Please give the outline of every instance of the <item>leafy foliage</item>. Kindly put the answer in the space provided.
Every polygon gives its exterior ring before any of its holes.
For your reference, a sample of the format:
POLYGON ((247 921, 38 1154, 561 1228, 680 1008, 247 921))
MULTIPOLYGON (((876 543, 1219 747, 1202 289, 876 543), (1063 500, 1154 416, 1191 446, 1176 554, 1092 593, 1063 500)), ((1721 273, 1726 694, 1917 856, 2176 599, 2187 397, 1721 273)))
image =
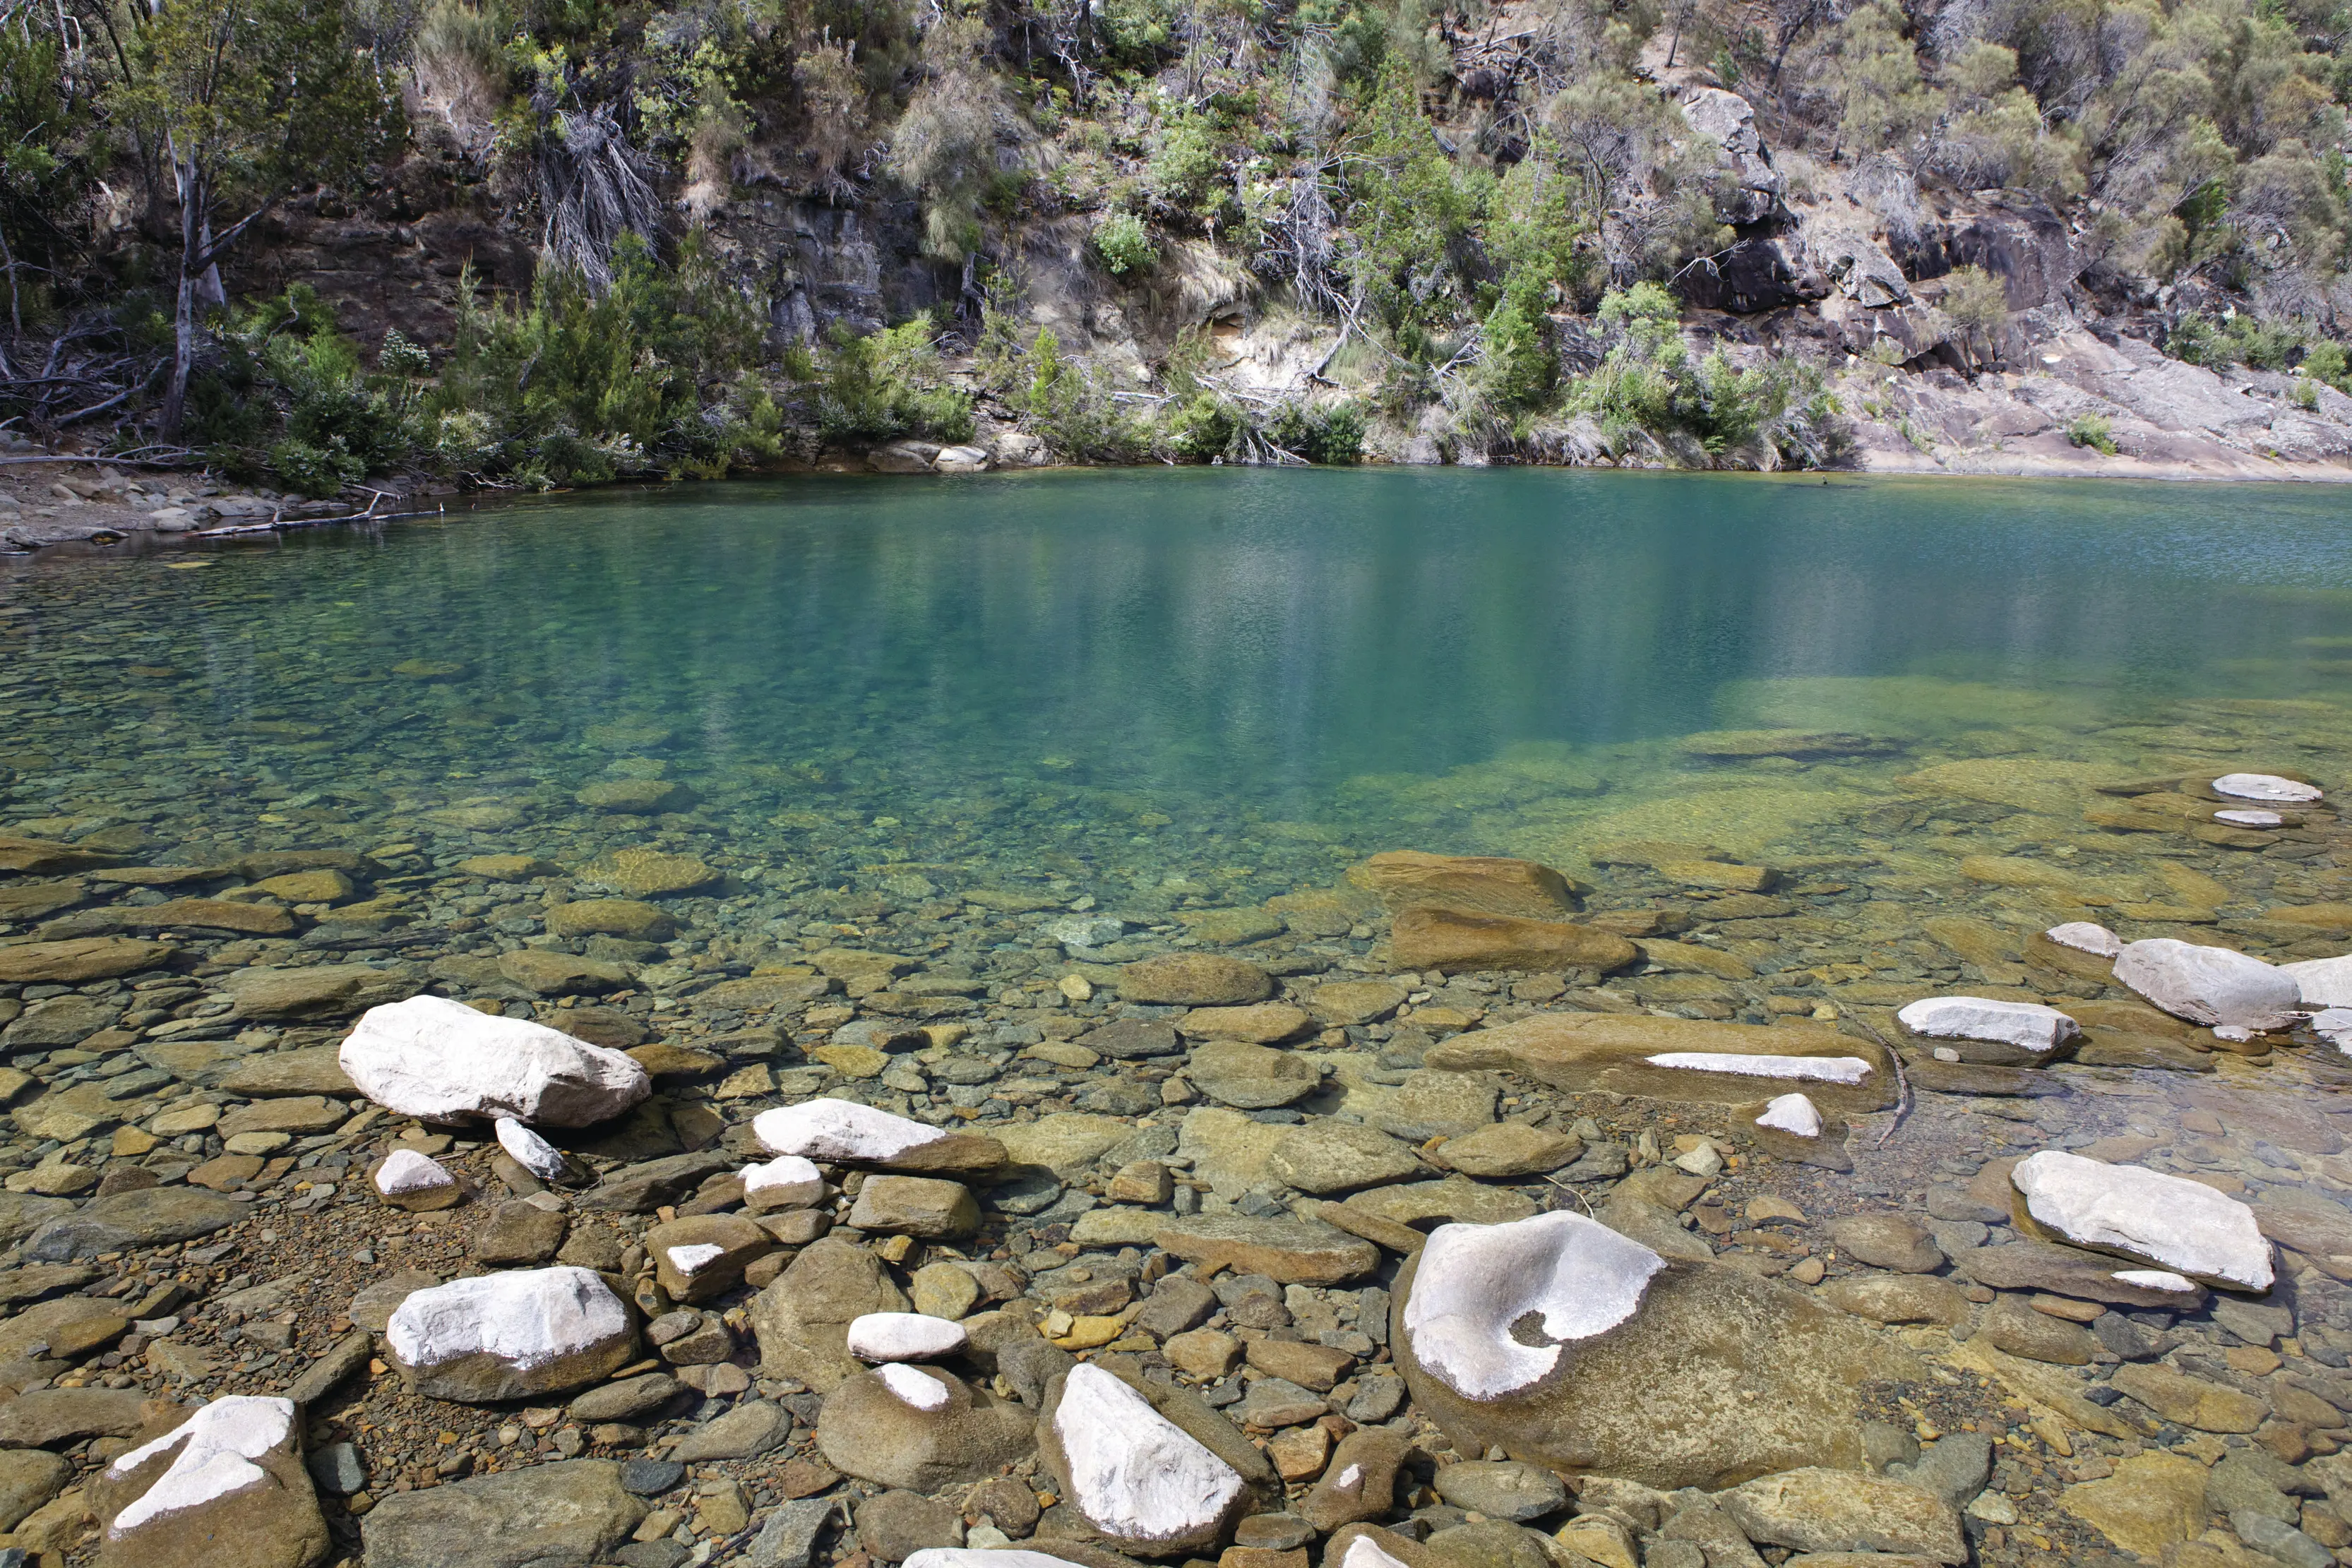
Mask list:
POLYGON ((601 481, 624 474, 708 475, 779 449, 783 418, 769 394, 745 369, 758 359, 762 323, 753 306, 726 282, 708 251, 689 242, 674 268, 660 267, 642 244, 627 236, 614 253, 612 287, 598 296, 575 273, 543 273, 527 305, 478 304, 467 287, 438 382, 424 401, 439 457, 454 468, 486 479, 537 486, 601 481))

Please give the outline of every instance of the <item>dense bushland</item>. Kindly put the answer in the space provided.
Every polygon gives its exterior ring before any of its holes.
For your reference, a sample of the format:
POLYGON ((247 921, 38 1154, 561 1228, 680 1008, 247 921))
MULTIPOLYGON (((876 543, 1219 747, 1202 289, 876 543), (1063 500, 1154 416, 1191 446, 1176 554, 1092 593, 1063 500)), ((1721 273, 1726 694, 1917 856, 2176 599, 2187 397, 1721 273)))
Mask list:
MULTIPOLYGON (((1847 441, 1822 363, 1686 342, 1677 294, 1755 225, 1733 158, 1688 126, 1667 87, 1719 83, 1750 103, 1791 203, 1839 193, 1900 236, 1933 205, 1995 188, 2057 213, 2087 263, 2080 287, 2148 317, 2172 354, 2345 384, 2352 15, 2342 0, 64 0, 0 11, 0 265, 8 292, 0 415, 45 433, 121 421, 120 443, 179 443, 317 495, 408 467, 491 484, 560 485, 637 474, 706 475, 834 446, 971 439, 980 415, 1017 421, 1065 461, 1352 461, 1373 423, 1465 452, 1753 465, 1834 464, 1847 441), (537 283, 507 298, 467 287, 447 342, 347 341, 310 295, 234 301, 224 284, 269 214, 291 200, 392 203, 400 168, 428 147, 541 251, 537 283), (1020 319, 1013 287, 1024 232, 1072 223, 1102 288, 1149 308, 1188 258, 1229 256, 1254 274, 1259 308, 1338 326, 1339 346, 1282 396, 1245 395, 1178 321, 1146 334, 1160 360, 1139 388, 1020 319), (912 197, 946 304, 881 330, 797 340, 700 230, 751 185, 847 204, 912 197)), ((2000 279, 1965 267, 1942 278, 1927 302, 1968 371, 2000 363, 2008 313, 2000 279)))

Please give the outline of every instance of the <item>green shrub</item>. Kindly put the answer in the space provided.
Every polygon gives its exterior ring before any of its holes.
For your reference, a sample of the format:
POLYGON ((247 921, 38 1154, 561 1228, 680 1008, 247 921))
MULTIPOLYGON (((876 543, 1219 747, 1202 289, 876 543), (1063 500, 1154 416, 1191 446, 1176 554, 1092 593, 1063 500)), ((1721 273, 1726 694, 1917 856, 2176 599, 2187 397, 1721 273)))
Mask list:
POLYGON ((1281 405, 1265 425, 1265 437, 1277 446, 1322 465, 1351 465, 1359 462, 1367 423, 1360 406, 1351 402, 1318 407, 1293 402, 1281 405))
POLYGON ((1139 460, 1149 450, 1147 433, 1096 386, 1082 366, 1062 358, 1058 342, 1049 329, 1040 329, 1028 354, 1033 374, 1024 400, 1029 423, 1053 452, 1069 461, 1121 463, 1139 460))
POLYGON ((1507 413, 1534 409, 1549 398, 1558 380, 1558 361, 1538 323, 1538 310, 1514 295, 1507 295, 1485 320, 1478 381, 1480 393, 1492 408, 1507 413))
POLYGON ((2116 455, 2118 449, 2113 438, 2111 421, 2105 416, 2086 413, 2076 416, 2070 423, 2066 431, 2067 440, 2076 447, 2094 449, 2106 455, 2116 455))
POLYGON ((536 486, 605 481, 624 473, 709 476, 780 452, 783 416, 748 368, 759 362, 765 325, 756 306, 726 282, 714 258, 693 240, 683 246, 675 267, 662 267, 636 236, 625 235, 614 252, 611 286, 600 296, 577 274, 555 268, 541 272, 528 305, 478 304, 469 277, 461 282, 458 319, 437 383, 423 399, 441 454, 470 449, 477 460, 460 473, 536 486))
POLYGON ((1149 272, 1160 260, 1142 219, 1134 214, 1121 212, 1107 215, 1097 226, 1093 237, 1095 247, 1108 270, 1118 277, 1149 272))
POLYGON ((975 426, 970 395, 941 383, 930 319, 921 316, 898 327, 859 337, 837 323, 822 369, 823 387, 818 398, 819 431, 826 441, 846 444, 877 444, 917 434, 953 444, 971 440, 975 426))
POLYGON ((1165 416, 1165 445, 1181 461, 1204 463, 1231 451, 1246 421, 1230 402, 1205 389, 1171 405, 1165 416))
POLYGON ((2344 343, 2330 340, 2322 340, 2309 346, 2305 354, 2301 368, 2307 376, 2327 383, 2338 391, 2352 394, 2352 356, 2348 356, 2344 343))
POLYGON ((309 285, 300 285, 232 314, 218 325, 218 353, 192 384, 186 434, 225 469, 241 476, 272 475, 287 487, 315 498, 330 497, 368 476, 395 469, 415 458, 423 444, 415 417, 415 379, 429 360, 397 331, 387 335, 376 374, 365 372, 357 346, 336 329, 331 311, 309 285))

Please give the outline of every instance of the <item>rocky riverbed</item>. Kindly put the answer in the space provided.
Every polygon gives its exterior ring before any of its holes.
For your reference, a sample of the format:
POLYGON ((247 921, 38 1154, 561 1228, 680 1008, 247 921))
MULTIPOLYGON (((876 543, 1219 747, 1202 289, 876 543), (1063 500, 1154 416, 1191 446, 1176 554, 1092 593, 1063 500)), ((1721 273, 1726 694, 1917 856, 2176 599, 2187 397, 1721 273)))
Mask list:
MULTIPOLYGON (((1042 795, 1009 814, 1055 850, 894 859, 900 821, 810 822, 788 858, 658 767, 420 790, 387 765, 362 783, 283 722, 276 780, 194 797, 175 781, 34 756, 80 723, 65 688, 20 706, 15 813, 0 851, 0 1001, 9 1107, 0 1264, 0 1547, 44 1563, 810 1565, 1011 1544, 1092 1568, 1143 1558, 1247 1568, 1718 1568, 1729 1563, 2323 1564, 2352 1542, 2352 1214, 2329 964, 2352 931, 2336 813, 2280 759, 2282 706, 2312 751, 2340 747, 2347 716, 2324 705, 2193 704, 2184 725, 2098 737, 2101 762, 1788 727, 1687 737, 1674 747, 1680 790, 1598 799, 1551 762, 1361 785, 1353 810, 1423 813, 1433 841, 1509 838, 1521 859, 1360 852, 1345 829, 1210 828, 1147 881, 1094 869, 1150 861, 1124 823, 1042 795)), ((657 754, 653 726, 588 733, 590 748, 657 754)))

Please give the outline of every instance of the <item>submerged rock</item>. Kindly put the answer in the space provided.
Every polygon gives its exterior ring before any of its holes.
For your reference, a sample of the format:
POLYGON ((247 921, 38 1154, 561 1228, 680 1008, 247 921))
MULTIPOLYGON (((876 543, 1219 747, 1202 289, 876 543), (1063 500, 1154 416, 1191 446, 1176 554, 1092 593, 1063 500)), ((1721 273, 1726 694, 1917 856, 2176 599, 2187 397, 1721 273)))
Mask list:
POLYGON ((1585 925, 1460 910, 1438 905, 1417 905, 1401 910, 1393 920, 1391 936, 1395 962, 1407 968, 1444 970, 1448 973, 1491 970, 1588 968, 1604 972, 1629 966, 1640 956, 1640 950, 1626 937, 1585 925))
POLYGON ((1466 1454, 1498 1446, 1512 1457, 1562 1471, 1626 1478, 1663 1489, 1724 1486, 1803 1465, 1860 1466, 1859 1390, 1872 1379, 1923 1376, 1919 1364, 1860 1323, 1780 1286, 1722 1265, 1664 1258, 1575 1214, 1549 1214, 1506 1226, 1442 1228, 1407 1265, 1399 1281, 1390 1340, 1415 1402, 1466 1454), (1543 1318, 1527 1343, 1511 1328, 1532 1312, 1543 1318))
POLYGON ((1848 1115, 1893 1104, 1897 1087, 1877 1048, 1826 1029, 1798 1025, 1764 1027, 1641 1015, 1567 1013, 1536 1015, 1505 1026, 1459 1035, 1430 1050, 1424 1061, 1433 1070, 1501 1068, 1571 1092, 1609 1092, 1735 1104, 1751 1101, 1771 1082, 1799 1083, 1822 1106, 1848 1115))
POLYGON ((1350 875, 1377 893, 1392 911, 1421 904, 1535 920, 1555 920, 1575 908, 1574 894, 1581 889, 1556 870, 1532 862, 1497 857, 1451 856, 1397 850, 1373 855, 1350 875))
POLYGON ((1967 1563, 1969 1553, 1958 1513, 1948 1503, 1923 1490, 1885 1478, 1838 1469, 1811 1468, 1757 1479, 1723 1494, 1718 1503, 1751 1542, 1790 1547, 1807 1552, 1873 1552, 1952 1564, 1967 1563))

